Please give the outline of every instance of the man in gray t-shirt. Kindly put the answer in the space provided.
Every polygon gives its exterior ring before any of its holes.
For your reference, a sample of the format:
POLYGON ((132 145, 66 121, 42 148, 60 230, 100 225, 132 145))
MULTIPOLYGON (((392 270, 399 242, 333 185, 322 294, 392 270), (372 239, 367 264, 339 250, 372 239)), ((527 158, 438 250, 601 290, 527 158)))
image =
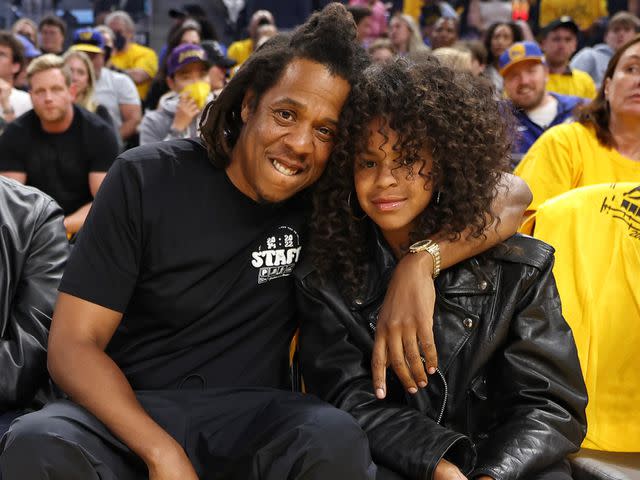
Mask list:
POLYGON ((119 134, 120 147, 135 133, 142 117, 140 99, 134 83, 129 76, 105 67, 107 49, 102 34, 96 29, 84 28, 74 31, 73 45, 69 49, 87 53, 91 59, 93 64, 96 78, 94 97, 96 103, 104 106, 109 112, 113 119, 114 125, 119 134))

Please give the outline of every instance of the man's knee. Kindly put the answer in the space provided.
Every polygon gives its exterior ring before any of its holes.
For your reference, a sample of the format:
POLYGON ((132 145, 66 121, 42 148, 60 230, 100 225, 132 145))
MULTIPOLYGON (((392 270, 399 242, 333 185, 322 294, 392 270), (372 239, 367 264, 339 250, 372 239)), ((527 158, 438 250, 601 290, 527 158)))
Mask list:
POLYGON ((0 444, 0 468, 3 478, 11 479, 16 478, 28 479, 69 480, 82 478, 89 480, 96 477, 91 474, 91 469, 87 470, 88 463, 85 455, 77 443, 64 438, 63 433, 69 429, 69 423, 66 419, 46 416, 41 412, 35 412, 18 418, 11 426, 0 444))
POLYGON ((371 459, 369 446, 366 435, 353 417, 349 414, 327 404, 319 404, 313 407, 313 413, 307 417, 303 427, 306 439, 312 448, 307 452, 316 452, 315 473, 311 478, 375 478, 375 467, 371 459))

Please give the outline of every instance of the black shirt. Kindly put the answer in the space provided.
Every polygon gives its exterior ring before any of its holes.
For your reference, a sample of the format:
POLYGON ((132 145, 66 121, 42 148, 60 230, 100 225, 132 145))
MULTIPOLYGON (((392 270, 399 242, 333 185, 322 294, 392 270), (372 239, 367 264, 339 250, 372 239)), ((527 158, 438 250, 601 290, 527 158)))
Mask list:
POLYGON ((66 215, 73 213, 79 208, 93 200, 89 185, 88 177, 90 172, 106 172, 118 154, 118 142, 113 128, 98 116, 78 106, 74 106, 74 117, 70 126, 64 133, 51 133, 45 132, 35 111, 31 110, 10 123, 0 137, 0 171, 12 171, 25 172, 27 176, 27 184, 35 187, 50 195, 59 203, 66 215))
POLYGON ((134 389, 175 389, 185 382, 188 386, 227 387, 250 386, 285 387, 287 377, 288 345, 295 328, 293 283, 289 276, 299 257, 304 205, 297 198, 278 205, 258 204, 237 190, 224 171, 216 168, 208 161, 205 148, 196 140, 179 140, 152 144, 127 151, 115 162, 102 185, 73 252, 60 287, 61 291, 123 313, 123 319, 106 350, 124 372, 134 389))

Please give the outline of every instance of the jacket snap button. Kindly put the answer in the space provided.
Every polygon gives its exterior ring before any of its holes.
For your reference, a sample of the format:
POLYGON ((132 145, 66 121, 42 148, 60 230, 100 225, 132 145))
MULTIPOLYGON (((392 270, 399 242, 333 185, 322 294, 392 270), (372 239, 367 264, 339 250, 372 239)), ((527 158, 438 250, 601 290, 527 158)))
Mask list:
POLYGON ((361 305, 363 304, 363 300, 360 298, 356 298, 354 301, 355 304, 357 305, 361 305))
POLYGON ((479 283, 479 288, 482 290, 486 290, 488 286, 488 283, 484 280, 479 283))
POLYGON ((467 317, 467 318, 464 319, 463 322, 464 327, 468 329, 473 327, 473 321, 472 319, 467 317))

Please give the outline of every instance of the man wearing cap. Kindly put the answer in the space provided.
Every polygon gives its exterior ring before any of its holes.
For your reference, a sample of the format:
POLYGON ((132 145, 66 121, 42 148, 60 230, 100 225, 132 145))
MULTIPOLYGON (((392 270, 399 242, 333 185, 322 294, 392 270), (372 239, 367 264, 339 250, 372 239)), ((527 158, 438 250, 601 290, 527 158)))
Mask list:
POLYGON ((127 75, 105 67, 106 57, 108 47, 105 46, 103 35, 96 29, 84 28, 74 31, 73 44, 70 49, 87 53, 92 61, 96 78, 94 97, 95 101, 106 108, 109 112, 116 128, 119 133, 119 143, 121 147, 131 136, 135 134, 142 117, 141 108, 141 102, 133 80, 127 75))
POLYGON ((547 91, 546 86, 549 72, 542 50, 535 42, 526 41, 513 44, 500 56, 499 61, 500 72, 504 80, 504 92, 513 106, 514 113, 519 122, 518 129, 518 137, 514 143, 512 154, 513 166, 515 166, 539 136, 551 126, 571 120, 573 109, 584 100, 580 97, 557 94, 547 91))
POLYGON ((181 44, 173 49, 168 58, 167 65, 167 83, 171 91, 161 97, 156 110, 148 110, 143 117, 140 127, 140 144, 144 145, 149 143, 180 138, 196 137, 198 133, 198 126, 200 115, 204 107, 213 97, 207 76, 210 64, 205 51, 201 46, 192 44, 181 44))
POLYGON ((571 67, 584 71, 590 75, 594 81, 597 88, 599 88, 603 80, 606 69, 610 59, 619 48, 634 37, 640 29, 640 20, 637 16, 625 11, 622 11, 617 13, 609 20, 604 38, 604 42, 591 47, 586 47, 580 50, 573 58, 570 63, 571 67))
POLYGON ((14 81, 21 71, 24 63, 24 49, 22 44, 17 37, 7 30, 1 30, 0 36, 0 133, 5 125, 32 108, 31 100, 28 93, 19 90, 14 87, 14 81))
POLYGON ((560 94, 577 96, 591 99, 595 98, 596 92, 595 84, 589 74, 569 66, 569 62, 577 47, 579 29, 575 22, 567 15, 553 21, 542 30, 541 45, 549 71, 549 79, 547 85, 547 90, 560 94))

